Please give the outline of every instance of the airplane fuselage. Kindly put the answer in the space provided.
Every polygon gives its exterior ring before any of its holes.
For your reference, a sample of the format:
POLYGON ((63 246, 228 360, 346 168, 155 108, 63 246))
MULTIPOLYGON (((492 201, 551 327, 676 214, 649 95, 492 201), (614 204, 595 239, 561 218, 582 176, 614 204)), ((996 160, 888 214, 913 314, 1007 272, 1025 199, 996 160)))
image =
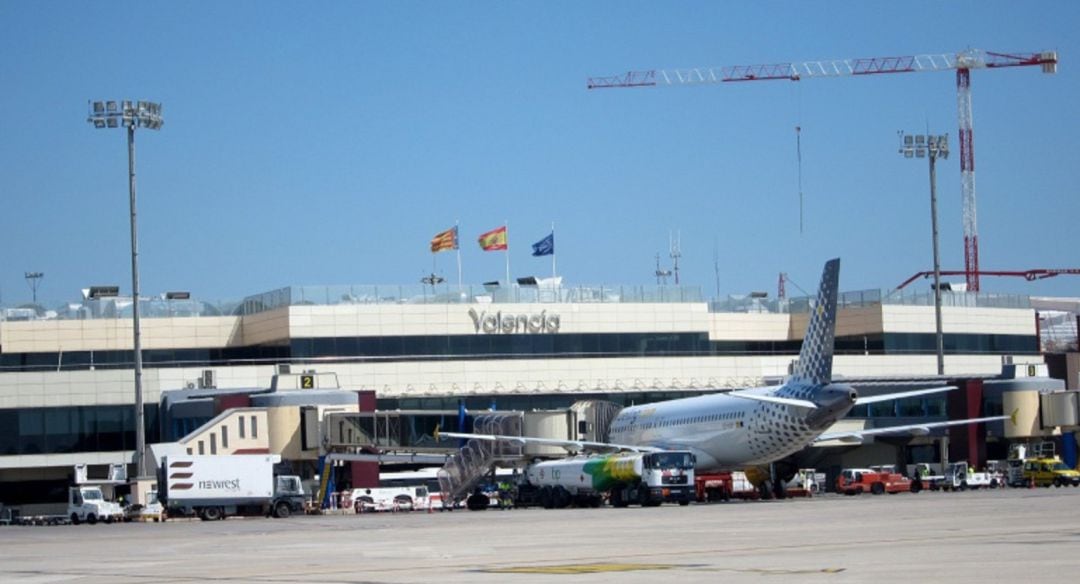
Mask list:
POLYGON ((745 390, 757 394, 796 398, 804 398, 815 394, 822 403, 818 409, 809 409, 795 406, 762 402, 720 393, 629 407, 621 411, 612 423, 608 439, 613 443, 662 448, 691 450, 697 457, 697 469, 701 471, 742 468, 773 462, 802 450, 835 421, 848 413, 855 398, 855 392, 844 386, 820 386, 790 384, 779 387, 745 390))

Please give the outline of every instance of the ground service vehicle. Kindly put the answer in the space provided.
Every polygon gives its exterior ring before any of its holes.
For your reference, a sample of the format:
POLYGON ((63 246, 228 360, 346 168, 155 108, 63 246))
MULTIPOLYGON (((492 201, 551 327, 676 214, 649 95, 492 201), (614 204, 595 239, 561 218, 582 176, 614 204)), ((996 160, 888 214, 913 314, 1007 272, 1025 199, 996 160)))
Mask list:
POLYGON ((895 494, 901 492, 908 492, 917 493, 921 488, 918 482, 914 483, 902 475, 894 472, 882 471, 877 471, 867 468, 854 468, 843 470, 836 480, 836 492, 848 495, 856 495, 867 492, 877 495, 885 493, 895 494))
POLYGON ((960 461, 949 464, 941 480, 933 482, 933 488, 940 488, 946 491, 986 488, 996 488, 1000 485, 997 477, 985 472, 974 472, 969 466, 967 461, 960 461))
POLYGON ((159 500, 157 491, 149 491, 147 494, 147 503, 143 505, 130 505, 125 510, 125 521, 149 521, 158 522, 164 520, 166 516, 164 508, 159 500))
POLYGON ((799 469, 790 481, 785 482, 784 488, 787 496, 810 496, 819 493, 823 490, 825 482, 825 477, 824 473, 819 473, 814 469, 799 469))
POLYGON ((732 498, 741 499, 756 499, 760 497, 758 490, 743 471, 734 471, 703 474, 697 472, 694 476, 696 500, 702 502, 727 501, 732 498))
POLYGON ((358 513, 376 511, 407 511, 428 509, 431 503, 428 488, 424 486, 405 486, 397 487, 359 488, 351 490, 351 503, 354 509, 358 513))
POLYGON ((560 508, 572 505, 596 507, 602 505, 605 494, 613 507, 624 507, 632 503, 647 506, 655 506, 665 502, 676 502, 685 506, 694 496, 694 455, 687 451, 663 451, 658 452, 579 456, 530 464, 526 469, 518 486, 514 505, 523 507, 537 505, 546 508, 560 508))
POLYGON ((1056 487, 1069 486, 1080 487, 1080 472, 1070 468, 1057 458, 1026 459, 1023 464, 1023 477, 1025 481, 1035 486, 1048 487, 1052 485, 1056 487))
POLYGON ((304 510, 304 492, 299 476, 275 476, 273 470, 280 457, 276 455, 180 455, 164 457, 159 478, 159 497, 169 515, 195 515, 204 520, 217 520, 236 514, 267 515, 283 518, 304 510))
POLYGON ((83 522, 93 525, 99 521, 110 523, 123 520, 125 516, 124 510, 118 503, 106 500, 100 486, 86 485, 69 487, 67 515, 71 522, 76 525, 83 522))

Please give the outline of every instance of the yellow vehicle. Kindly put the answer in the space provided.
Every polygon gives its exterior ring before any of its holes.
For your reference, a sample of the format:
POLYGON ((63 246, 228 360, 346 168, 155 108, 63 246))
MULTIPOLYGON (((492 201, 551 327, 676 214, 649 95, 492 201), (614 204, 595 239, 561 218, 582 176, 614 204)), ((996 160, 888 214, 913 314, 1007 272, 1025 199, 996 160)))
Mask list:
POLYGON ((1080 472, 1070 468, 1057 458, 1039 458, 1024 460, 1023 473, 1024 481, 1032 481, 1037 486, 1048 487, 1052 485, 1058 487, 1071 485, 1075 487, 1080 486, 1080 472))

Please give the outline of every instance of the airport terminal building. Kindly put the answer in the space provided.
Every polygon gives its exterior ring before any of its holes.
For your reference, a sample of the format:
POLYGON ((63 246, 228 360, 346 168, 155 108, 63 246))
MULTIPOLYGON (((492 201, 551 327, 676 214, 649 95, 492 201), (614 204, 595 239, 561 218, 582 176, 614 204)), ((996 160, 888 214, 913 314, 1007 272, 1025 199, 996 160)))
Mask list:
MULTIPOLYGON (((808 318, 808 300, 737 297, 708 300, 694 287, 587 287, 519 285, 511 288, 289 287, 251 296, 231 306, 213 306, 190 299, 143 298, 140 302, 146 442, 175 442, 218 422, 224 407, 270 408, 267 416, 241 423, 241 432, 260 421, 269 440, 260 449, 314 456, 319 446, 311 443, 302 413, 305 404, 332 411, 451 411, 459 408, 513 410, 564 408, 581 399, 604 399, 624 405, 777 382, 791 370, 808 318), (184 392, 209 398, 214 407, 173 416, 170 399, 184 392), (305 393, 236 401, 231 394, 267 390, 305 393)), ((135 441, 131 298, 88 299, 53 312, 4 309, 0 329, 0 502, 32 504, 67 486, 73 465, 131 463, 135 441)), ((933 296, 888 294, 873 290, 840 294, 833 376, 876 380, 937 379, 933 296)), ((1000 374, 1003 363, 1043 364, 1046 331, 1028 297, 957 293, 945 294, 943 316, 945 376, 990 379, 1000 374)), ((852 412, 852 417, 944 417, 941 398, 926 398, 912 404, 852 412)), ((1052 363, 1051 372, 1074 388, 1078 373, 1073 316, 1072 353, 1052 363)), ((214 450, 235 452, 238 438, 234 430, 232 447, 215 443, 214 450)))

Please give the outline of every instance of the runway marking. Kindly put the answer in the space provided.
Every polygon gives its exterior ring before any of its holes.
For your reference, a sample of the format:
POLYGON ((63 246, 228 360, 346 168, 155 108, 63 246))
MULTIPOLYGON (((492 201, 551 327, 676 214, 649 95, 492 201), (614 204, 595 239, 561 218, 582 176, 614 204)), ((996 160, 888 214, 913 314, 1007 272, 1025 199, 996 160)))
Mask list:
POLYGON ((749 574, 756 574, 768 576, 808 575, 809 574, 837 574, 845 571, 846 568, 795 569, 746 568, 728 568, 717 567, 713 568, 698 568, 694 571, 717 572, 725 572, 749 574))
POLYGON ((479 571, 491 573, 534 574, 580 574, 658 570, 667 570, 679 568, 684 566, 665 564, 602 563, 601 563, 592 564, 569 564, 545 566, 522 566, 499 568, 487 568, 479 571))

